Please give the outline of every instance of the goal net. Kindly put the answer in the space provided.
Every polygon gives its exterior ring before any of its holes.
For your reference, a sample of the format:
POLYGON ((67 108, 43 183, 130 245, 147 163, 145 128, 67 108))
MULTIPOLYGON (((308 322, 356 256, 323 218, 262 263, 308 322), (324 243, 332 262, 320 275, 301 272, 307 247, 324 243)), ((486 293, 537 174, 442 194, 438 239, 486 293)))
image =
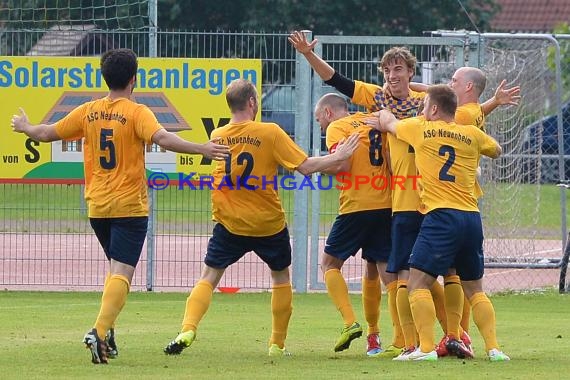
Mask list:
POLYGON ((507 82, 507 87, 521 86, 521 98, 519 106, 500 107, 486 117, 487 132, 498 140, 503 149, 503 156, 496 160, 481 160, 482 184, 485 194, 481 202, 481 211, 485 228, 485 255, 489 265, 525 265, 541 267, 550 265, 560 258, 560 224, 559 191, 553 184, 559 180, 557 130, 551 116, 556 114, 555 75, 548 65, 549 42, 541 39, 515 39, 502 38, 486 40, 479 52, 481 66, 488 78, 486 90, 482 97, 483 101, 493 96, 495 90, 504 78, 507 82))
POLYGON ((148 7, 149 0, 0 0, 0 30, 44 30, 59 26, 67 30, 71 29, 82 30, 87 25, 103 30, 138 30, 149 26, 148 7))

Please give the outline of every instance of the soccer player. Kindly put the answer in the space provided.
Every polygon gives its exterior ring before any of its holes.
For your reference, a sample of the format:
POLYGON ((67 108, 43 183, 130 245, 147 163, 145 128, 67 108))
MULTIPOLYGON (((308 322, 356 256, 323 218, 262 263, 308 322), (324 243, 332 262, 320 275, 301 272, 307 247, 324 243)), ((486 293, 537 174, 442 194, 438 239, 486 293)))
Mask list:
POLYGON ((487 354, 491 361, 506 361, 510 358, 499 350, 495 331, 496 325, 493 305, 483 291, 482 277, 484 269, 482 224, 474 192, 476 175, 480 154, 496 159, 501 153, 501 147, 494 139, 475 127, 456 124, 454 120, 457 107, 457 96, 447 84, 429 87, 425 101, 423 116, 399 121, 389 112, 380 110, 379 129, 393 134, 413 147, 416 154, 416 164, 421 175, 420 184, 421 211, 425 216, 410 258, 409 296, 414 322, 420 338, 420 345, 415 351, 407 353, 407 360, 438 360, 435 349, 433 325, 436 319, 434 304, 429 290, 438 275, 445 275, 451 267, 455 267, 458 275, 462 280, 462 286, 472 306, 474 320, 485 341, 487 354))
POLYGON ((316 104, 315 114, 322 131, 326 131, 326 143, 330 152, 334 153, 339 143, 354 133, 359 134, 359 145, 351 159, 341 167, 325 171, 329 174, 345 175, 340 194, 339 214, 334 222, 327 240, 321 262, 321 267, 328 293, 343 319, 344 327, 333 351, 342 351, 348 348, 352 340, 361 336, 364 331, 357 321, 350 300, 346 282, 341 273, 341 269, 345 261, 362 249, 362 257, 366 262, 362 283, 362 299, 365 317, 368 325, 368 356, 377 356, 382 353, 378 338, 379 332, 380 275, 384 270, 382 263, 387 262, 391 249, 391 193, 390 188, 391 180, 387 158, 386 135, 368 126, 364 121, 368 116, 363 113, 349 114, 347 99, 333 92, 323 96, 316 104))
MULTIPOLYGON (((506 83, 504 79, 497 88, 493 97, 481 104, 479 103, 479 99, 486 86, 486 76, 480 69, 472 67, 463 67, 456 70, 448 84, 456 92, 458 105, 455 114, 455 123, 465 125, 473 125, 485 132, 485 117, 497 107, 503 105, 518 105, 520 90, 519 86, 505 88, 506 83)), ((455 299, 462 296, 458 288, 461 280, 455 275, 450 275, 445 277, 446 291, 446 301, 448 320, 448 330, 437 346, 436 351, 440 357, 448 355, 447 345, 449 335, 453 337, 458 331, 462 329, 470 341, 468 334, 470 315, 470 304, 467 298, 464 299, 459 330, 455 325, 456 319, 453 315, 459 316, 461 303, 455 299)), ((424 84, 411 83, 410 87, 417 91, 426 91, 428 86, 424 84)), ((475 197, 480 198, 483 193, 477 180, 475 186, 475 197)), ((470 345, 466 344, 467 349, 471 349, 470 345)))
MULTIPOLYGON (((479 105, 479 99, 486 86, 486 76, 480 69, 472 67, 463 67, 456 70, 449 84, 456 94, 458 101, 458 106, 455 115, 455 121, 457 124, 470 125, 474 125, 485 132, 485 115, 487 115, 500 105, 517 105, 520 98, 520 86, 505 88, 506 82, 504 79, 498 86, 493 97, 479 105)), ((470 312, 471 305, 467 297, 465 298, 461 322, 460 321, 461 330, 462 328, 467 334, 469 330, 470 312)), ((446 350, 446 340, 444 337, 443 344, 438 344, 438 355, 443 356, 446 350)), ((484 194, 477 180, 475 186, 475 195, 478 199, 484 194)), ((480 170, 478 167, 478 174, 480 170)))
MULTIPOLYGON (((401 353, 403 348, 414 345, 416 334, 409 308, 406 285, 407 273, 407 258, 415 241, 423 216, 418 212, 419 198, 415 185, 415 179, 417 175, 413 149, 407 144, 388 134, 390 166, 393 177, 399 179, 392 189, 392 227, 391 231, 392 251, 390 257, 397 257, 398 261, 380 263, 380 275, 388 294, 388 302, 394 333, 392 343, 378 356, 385 357, 396 357, 401 353)), ((407 48, 395 47, 386 51, 379 63, 378 69, 383 75, 390 94, 380 86, 346 78, 335 70, 312 50, 318 41, 308 42, 304 33, 296 31, 289 35, 289 41, 299 53, 303 54, 312 67, 325 83, 334 87, 340 92, 351 99, 353 103, 364 106, 370 112, 387 109, 400 119, 416 116, 422 104, 425 93, 412 91, 409 86, 410 81, 414 74, 416 59, 407 48)), ((435 281, 432 289, 442 329, 446 332, 446 322, 443 287, 435 281)), ((374 351, 379 344, 377 335, 369 334, 367 352, 374 351)), ((363 298, 369 298, 365 293, 371 288, 363 288, 363 298)))
POLYGON ((31 125, 23 109, 20 114, 13 116, 11 123, 14 131, 24 133, 35 140, 45 142, 84 138, 85 195, 90 223, 110 263, 109 271, 105 280, 99 314, 92 330, 85 335, 84 342, 91 352, 93 364, 107 364, 109 355, 117 354, 114 336, 107 343, 106 335, 113 325, 126 301, 135 268, 139 260, 147 230, 148 218, 148 208, 144 154, 144 143, 155 143, 168 150, 184 153, 199 154, 217 160, 224 160, 229 149, 212 141, 205 144, 198 144, 186 141, 164 129, 149 108, 131 101, 130 96, 135 86, 138 63, 135 53, 128 49, 109 50, 100 57, 101 71, 109 90, 108 96, 79 106, 62 119, 54 124, 31 125))
POLYGON ((292 309, 292 291, 289 269, 291 262, 291 246, 284 212, 277 191, 277 173, 280 165, 290 170, 296 170, 305 175, 342 165, 357 147, 359 136, 355 134, 348 137, 344 143, 338 145, 336 152, 325 157, 309 157, 299 148, 277 124, 254 121, 258 111, 258 96, 255 86, 249 81, 238 79, 230 83, 226 92, 226 99, 232 116, 228 125, 213 131, 211 135, 230 147, 230 154, 225 163, 219 163, 213 172, 212 211, 216 223, 208 245, 201 276, 187 299, 181 332, 165 347, 164 352, 169 355, 179 354, 194 342, 198 326, 209 308, 214 290, 223 275, 226 268, 236 262, 248 252, 254 251, 271 269, 272 285, 271 309, 272 313, 272 331, 269 343, 269 356, 287 356, 291 353, 284 347, 292 309))

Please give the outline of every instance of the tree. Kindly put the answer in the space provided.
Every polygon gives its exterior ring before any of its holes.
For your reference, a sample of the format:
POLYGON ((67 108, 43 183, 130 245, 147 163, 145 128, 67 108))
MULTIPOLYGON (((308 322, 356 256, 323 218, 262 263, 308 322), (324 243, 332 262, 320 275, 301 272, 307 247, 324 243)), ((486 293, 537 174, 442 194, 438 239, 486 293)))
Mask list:
MULTIPOLYGON (((406 35, 419 36, 425 31, 441 29, 461 29, 474 30, 475 28, 459 4, 456 0, 425 0, 403 1, 394 6, 394 2, 390 0, 341 0, 325 2, 302 0, 234 0, 230 2, 219 2, 203 0, 178 1, 174 0, 158 0, 158 23, 160 28, 168 29, 177 28, 214 31, 219 30, 233 31, 238 30, 281 32, 302 28, 311 30, 316 34, 375 35, 406 35)), ((477 27, 482 32, 490 29, 490 20, 497 10, 496 0, 464 0, 463 3, 477 27)))
MULTIPOLYGON (((562 94, 563 100, 568 100, 570 97, 570 40, 564 39, 559 39, 560 47, 560 52, 561 60, 560 62, 562 78, 562 94)), ((553 34, 570 34, 570 25, 567 23, 561 23, 554 27, 553 34)), ((555 69, 555 51, 554 47, 550 47, 548 51, 548 66, 554 73, 555 69)))

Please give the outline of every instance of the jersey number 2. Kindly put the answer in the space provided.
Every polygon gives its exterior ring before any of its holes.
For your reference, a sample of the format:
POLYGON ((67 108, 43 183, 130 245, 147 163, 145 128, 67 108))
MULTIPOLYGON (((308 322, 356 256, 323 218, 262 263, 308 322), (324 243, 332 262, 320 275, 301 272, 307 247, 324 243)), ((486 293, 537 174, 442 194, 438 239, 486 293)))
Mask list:
POLYGON ((454 163, 456 155, 455 150, 452 146, 446 145, 442 145, 439 150, 439 156, 446 156, 448 153, 448 158, 439 172, 439 179, 442 181, 455 182, 455 176, 451 175, 448 173, 451 167, 454 163))
POLYGON ((113 141, 111 140, 113 136, 113 129, 106 129, 102 128, 100 138, 100 150, 102 151, 102 155, 100 157, 100 164, 103 169, 114 169, 116 166, 116 158, 115 147, 113 141))

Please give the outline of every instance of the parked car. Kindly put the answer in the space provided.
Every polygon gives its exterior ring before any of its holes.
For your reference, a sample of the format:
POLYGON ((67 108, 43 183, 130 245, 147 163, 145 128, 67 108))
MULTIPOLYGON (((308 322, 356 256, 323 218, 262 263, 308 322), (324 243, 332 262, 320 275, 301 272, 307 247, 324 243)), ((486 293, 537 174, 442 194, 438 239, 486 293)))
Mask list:
MULTIPOLYGON (((295 139, 295 91, 294 87, 288 86, 273 86, 262 95, 262 101, 261 120, 264 122, 273 122, 278 124, 291 138, 295 139)), ((324 134, 321 137, 321 152, 326 151, 326 142, 324 134)), ((315 129, 319 127, 311 113, 311 120, 315 129)), ((310 134, 311 141, 310 145, 312 148, 312 134, 310 134)))
MULTIPOLYGON (((559 152, 558 133, 558 115, 554 114, 543 118, 533 123, 526 128, 523 146, 522 153, 526 155, 533 155, 542 154, 540 173, 540 183, 554 183, 560 180, 559 172, 559 160, 558 156, 559 152)), ((563 150, 565 157, 565 179, 570 179, 570 101, 562 106, 563 138, 563 150)), ((532 174, 536 172, 536 160, 531 157, 525 156, 525 173, 531 173, 529 177, 529 182, 535 182, 536 178, 532 174)))

